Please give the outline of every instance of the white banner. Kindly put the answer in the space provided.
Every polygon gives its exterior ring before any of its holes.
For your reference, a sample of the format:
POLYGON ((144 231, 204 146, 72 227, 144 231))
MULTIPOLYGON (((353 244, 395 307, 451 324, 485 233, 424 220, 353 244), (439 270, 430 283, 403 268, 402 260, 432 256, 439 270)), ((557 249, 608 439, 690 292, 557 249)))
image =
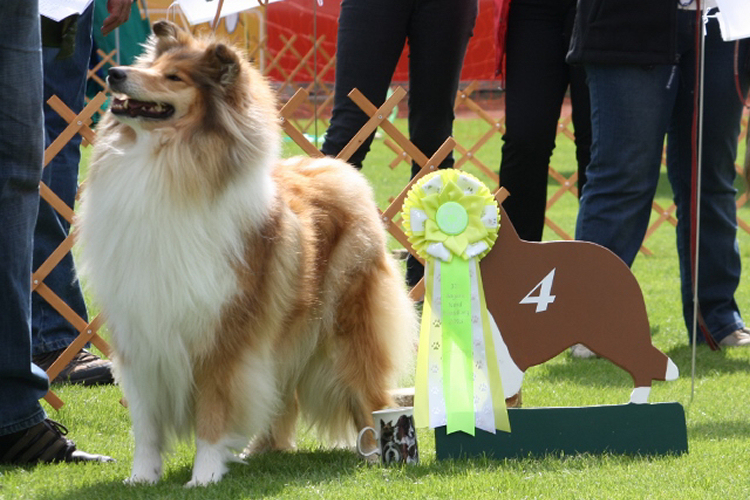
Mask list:
MULTIPOLYGON (((175 3, 179 5, 182 11, 191 25, 212 21, 215 17, 219 4, 219 0, 176 0, 175 3)), ((259 0, 224 0, 221 12, 221 18, 233 14, 261 6, 259 0)), ((268 0, 268 3, 273 3, 282 0, 268 0)))
POLYGON ((750 0, 715 0, 718 5, 719 9, 717 16, 721 28, 722 38, 726 41, 731 41, 750 37, 750 0))
POLYGON ((85 9, 90 5, 93 0, 67 0, 63 2, 56 0, 39 0, 39 11, 41 15, 54 21, 58 22, 65 18, 75 14, 82 14, 85 9))

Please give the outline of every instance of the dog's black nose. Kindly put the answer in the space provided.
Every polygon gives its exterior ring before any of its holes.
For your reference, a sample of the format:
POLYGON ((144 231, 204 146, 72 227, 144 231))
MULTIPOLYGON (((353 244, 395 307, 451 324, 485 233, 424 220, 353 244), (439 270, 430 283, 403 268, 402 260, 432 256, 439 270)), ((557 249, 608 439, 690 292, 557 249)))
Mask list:
POLYGON ((123 82, 127 77, 126 71, 121 68, 117 67, 111 67, 108 71, 108 80, 107 78, 109 84, 114 84, 123 82))

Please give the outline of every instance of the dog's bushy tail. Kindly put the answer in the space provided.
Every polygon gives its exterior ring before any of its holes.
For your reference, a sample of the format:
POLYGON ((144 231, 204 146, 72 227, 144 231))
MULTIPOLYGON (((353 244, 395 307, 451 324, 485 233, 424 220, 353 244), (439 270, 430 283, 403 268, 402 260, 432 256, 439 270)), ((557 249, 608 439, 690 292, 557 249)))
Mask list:
POLYGON ((407 381, 404 377, 411 374, 415 357, 418 323, 413 301, 409 298, 402 275, 396 262, 384 252, 382 257, 352 279, 339 307, 329 354, 325 358, 334 362, 318 361, 314 376, 306 378, 300 385, 298 395, 302 411, 323 438, 334 444, 352 444, 356 432, 365 426, 372 425, 371 412, 395 405, 389 392, 407 381))

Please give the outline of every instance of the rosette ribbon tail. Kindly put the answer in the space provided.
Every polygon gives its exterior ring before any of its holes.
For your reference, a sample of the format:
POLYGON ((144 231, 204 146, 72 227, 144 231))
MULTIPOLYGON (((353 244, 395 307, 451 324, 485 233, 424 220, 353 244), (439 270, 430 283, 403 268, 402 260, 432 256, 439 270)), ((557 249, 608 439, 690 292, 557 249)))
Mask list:
POLYGON ((455 257, 449 262, 442 264, 441 296, 442 300, 443 356, 442 362, 443 378, 443 389, 445 396, 447 434, 458 430, 474 436, 475 431, 473 357, 471 318, 471 291, 468 261, 455 257))
POLYGON ((403 219, 409 241, 425 261, 425 299, 423 305, 415 384, 415 422, 418 427, 445 427, 448 433, 460 431, 474 436, 476 428, 489 432, 510 430, 497 357, 494 346, 480 273, 479 259, 488 252, 497 237, 498 221, 498 207, 486 186, 469 174, 448 169, 436 172, 421 179, 408 195, 404 206, 403 219))
POLYGON ((430 358, 432 330, 432 313, 431 300, 427 299, 432 295, 433 282, 432 271, 433 265, 429 262, 425 262, 425 298, 423 302, 420 329, 415 380, 414 415, 415 427, 430 427, 430 413, 429 404, 428 381, 430 370, 429 358, 430 358))

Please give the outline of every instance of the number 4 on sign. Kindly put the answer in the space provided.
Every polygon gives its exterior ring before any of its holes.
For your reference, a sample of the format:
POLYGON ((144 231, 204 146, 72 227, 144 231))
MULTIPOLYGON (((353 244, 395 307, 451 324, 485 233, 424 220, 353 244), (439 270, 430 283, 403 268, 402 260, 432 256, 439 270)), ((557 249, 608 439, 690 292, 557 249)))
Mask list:
POLYGON ((536 304, 536 308, 535 312, 543 312, 547 310, 548 305, 555 301, 556 295, 551 295, 551 291, 556 268, 554 268, 518 303, 521 304, 536 304), (535 296, 534 294, 538 289, 539 293, 535 296))

